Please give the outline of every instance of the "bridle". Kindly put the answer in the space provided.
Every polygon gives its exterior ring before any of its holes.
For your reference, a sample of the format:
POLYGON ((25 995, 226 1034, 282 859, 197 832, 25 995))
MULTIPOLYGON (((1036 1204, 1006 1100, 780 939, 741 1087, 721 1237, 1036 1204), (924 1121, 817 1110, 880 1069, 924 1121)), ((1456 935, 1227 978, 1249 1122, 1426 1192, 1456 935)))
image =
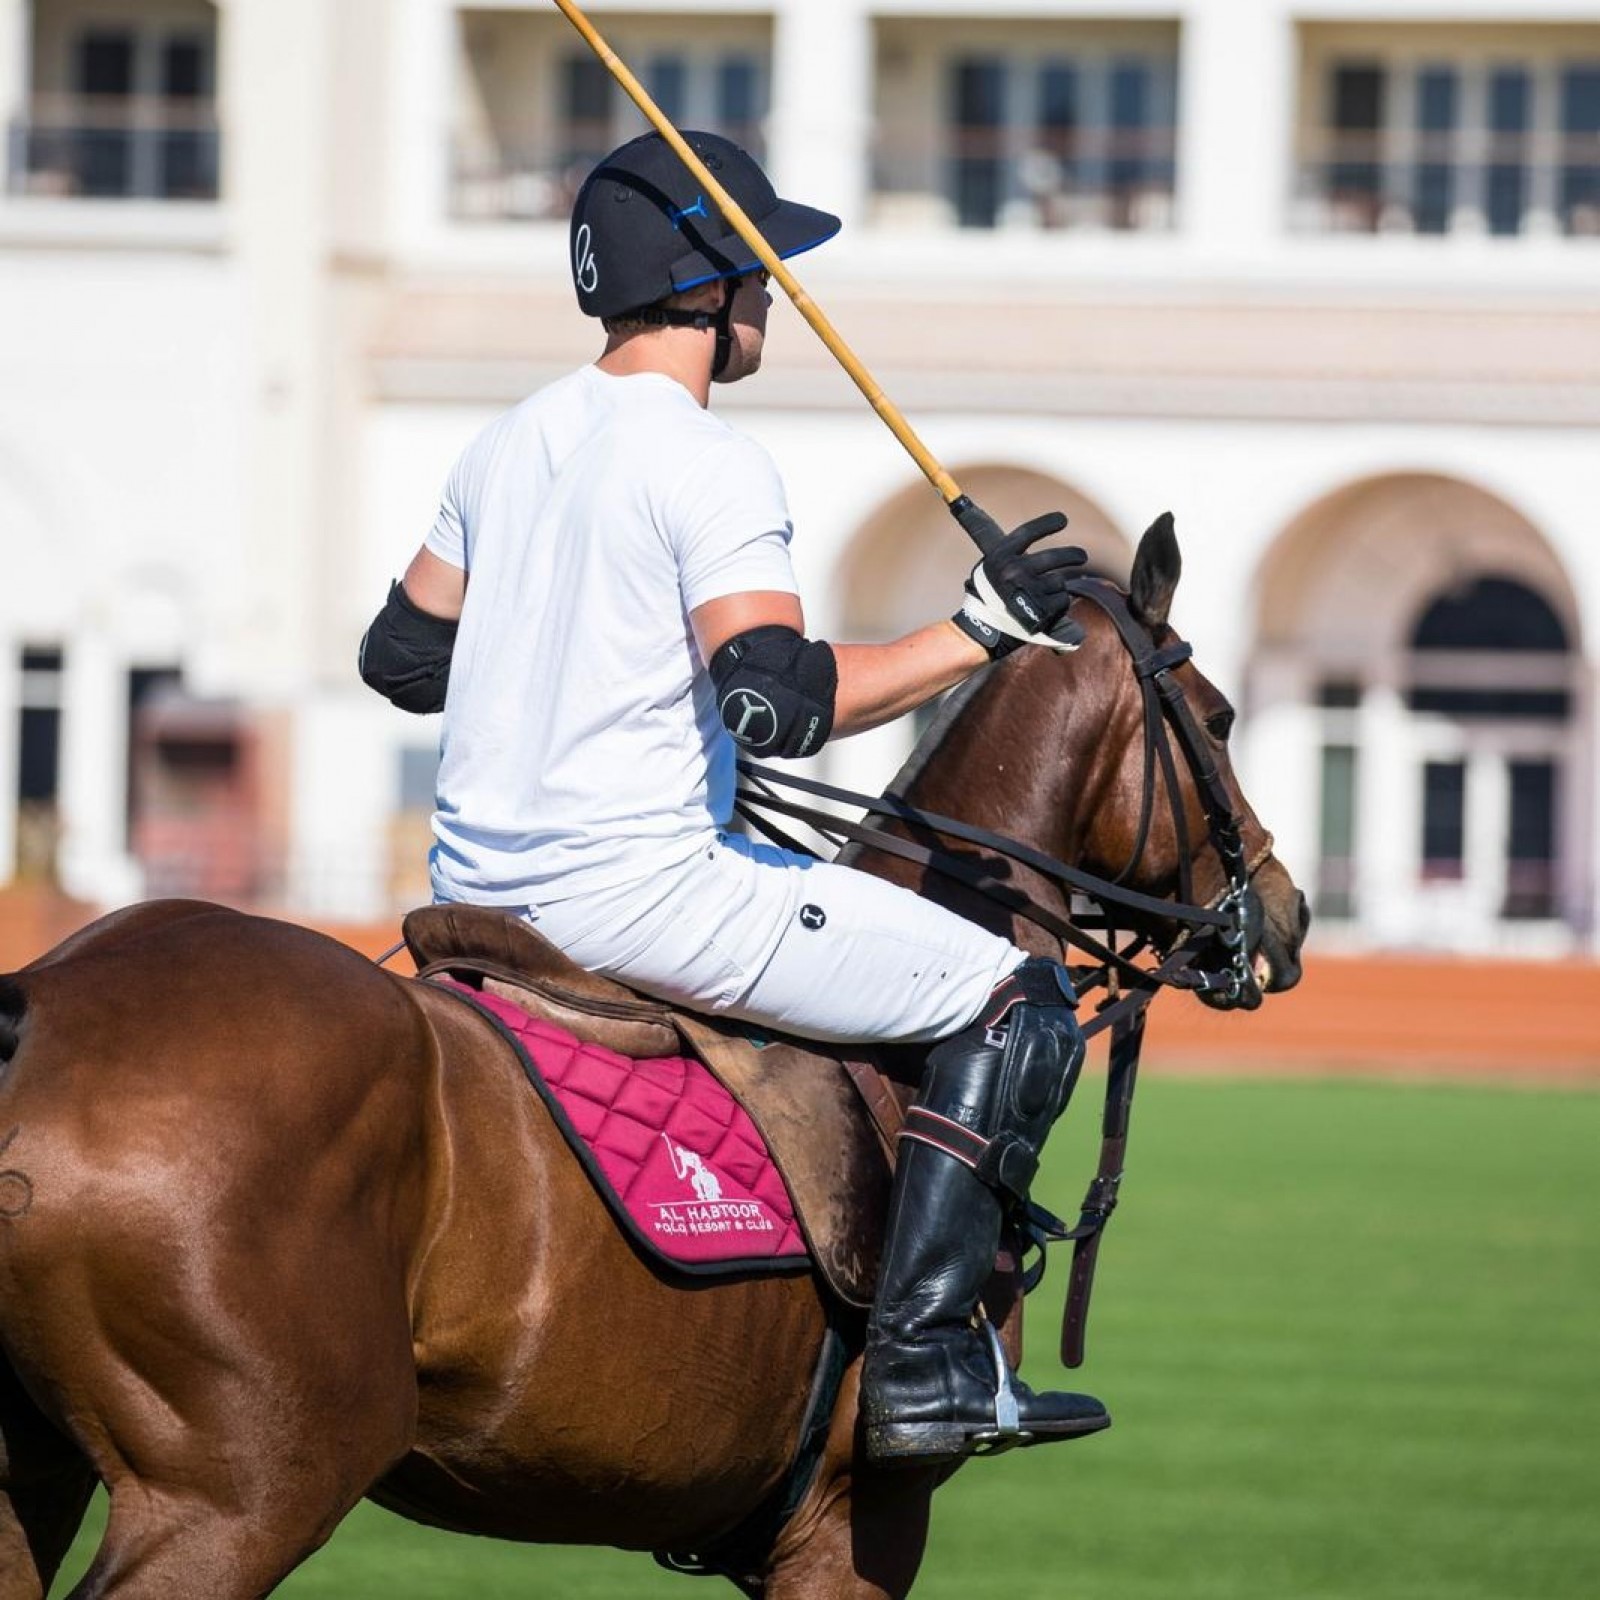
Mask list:
POLYGON ((1272 851, 1270 835, 1251 859, 1245 853, 1242 822, 1221 776, 1215 753, 1173 671, 1192 657, 1192 646, 1175 638, 1161 646, 1133 613, 1123 592, 1103 579, 1073 579, 1071 592, 1106 613, 1129 656, 1141 696, 1144 748, 1139 822, 1130 856, 1114 879, 1100 878, 1012 839, 910 805, 892 793, 876 798, 742 761, 737 814, 785 847, 816 854, 784 833, 770 814, 796 819, 836 846, 848 842, 912 862, 972 889, 997 906, 1040 927, 1091 961, 1068 968, 1081 997, 1104 988, 1094 1016, 1081 1028, 1087 1039, 1109 1029, 1111 1037, 1100 1159, 1074 1227, 1030 1202, 1020 1224, 1039 1256, 1023 1275, 1025 1293, 1042 1279, 1047 1243, 1070 1240, 1075 1244, 1062 1331, 1061 1358, 1068 1367, 1081 1365, 1090 1290, 1102 1231, 1117 1203, 1147 1007, 1162 988, 1180 988, 1236 1005, 1256 987, 1249 954, 1252 909, 1251 876, 1272 851), (1126 886, 1146 852, 1155 812, 1158 765, 1171 808, 1179 861, 1177 900, 1160 899, 1126 886), (1194 851, 1177 778, 1180 754, 1198 796, 1225 882, 1219 894, 1203 905, 1194 898, 1194 851), (1006 882, 1002 873, 942 846, 943 840, 975 845, 986 855, 1024 866, 1068 892, 1068 916, 1040 903, 1006 882), (1179 928, 1180 937, 1163 949, 1146 930, 1119 947, 1117 928, 1157 921, 1179 928), (783 789, 860 809, 870 821, 855 822, 779 794, 783 789), (1227 960, 1207 971, 1196 963, 1212 942, 1221 945, 1227 960), (1075 910, 1073 896, 1095 909, 1075 910), (883 825, 898 822, 910 838, 883 825))
POLYGON ((1166 915, 1199 931, 1208 926, 1197 913, 1206 912, 1226 919, 1213 935, 1230 952, 1227 966, 1204 973, 1187 964, 1157 981, 1216 995, 1237 1004, 1255 982, 1249 959, 1249 878, 1273 848, 1269 835, 1253 860, 1246 859, 1240 818, 1223 781, 1212 747, 1173 672, 1192 657, 1192 645, 1177 639, 1158 647, 1148 629, 1132 615, 1126 595, 1101 579, 1078 579, 1072 584, 1073 593, 1096 603, 1111 620, 1130 656, 1141 695, 1144 725, 1144 763, 1139 824, 1130 858, 1110 884, 1120 886, 1142 860, 1154 811, 1155 765, 1160 762, 1177 842, 1180 900, 1166 915), (1209 840, 1222 864, 1224 890, 1203 906, 1196 906, 1187 815, 1180 801, 1172 740, 1176 738, 1205 813, 1209 840))
POLYGON ((1192 646, 1178 639, 1159 647, 1146 627, 1132 615, 1125 594, 1103 579, 1081 578, 1072 582, 1072 593, 1104 610, 1128 653, 1141 695, 1144 750, 1139 823, 1128 859, 1114 878, 1101 878, 1006 836, 910 805, 892 793, 876 798, 744 761, 736 811, 787 847, 815 853, 778 833, 767 812, 799 820, 836 845, 848 842, 898 857, 953 879, 1093 958, 1093 966, 1072 969, 1080 991, 1121 979, 1136 988, 1178 987, 1238 1002, 1255 982, 1248 955, 1250 877, 1273 849, 1270 835, 1253 858, 1245 858, 1241 824, 1213 751, 1172 671, 1192 657, 1192 646), (988 855, 1022 865, 1097 908, 1094 914, 1066 917, 1016 890, 998 873, 951 852, 782 797, 776 790, 789 790, 857 808, 868 817, 896 820, 921 838, 977 845, 988 855), (1170 808, 1178 852, 1178 899, 1157 898, 1126 886, 1146 853, 1155 810, 1156 770, 1159 765, 1170 808), (1198 904, 1193 887, 1194 848, 1179 791, 1175 739, 1206 817, 1207 837, 1222 866, 1224 887, 1213 899, 1198 904), (1157 952, 1164 958, 1154 967, 1133 964, 1156 943, 1145 933, 1120 950, 1088 933, 1089 928, 1115 929, 1117 910, 1186 929, 1189 937, 1157 952), (1222 945, 1229 957, 1221 967, 1201 971, 1194 964, 1211 940, 1222 945))

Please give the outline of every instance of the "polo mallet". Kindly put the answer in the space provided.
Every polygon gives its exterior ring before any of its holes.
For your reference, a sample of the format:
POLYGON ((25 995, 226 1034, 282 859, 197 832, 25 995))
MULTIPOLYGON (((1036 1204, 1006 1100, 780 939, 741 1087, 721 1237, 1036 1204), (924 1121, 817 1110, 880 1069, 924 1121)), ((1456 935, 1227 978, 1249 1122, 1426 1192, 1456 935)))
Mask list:
POLYGON ((768 243, 748 215, 731 197, 573 0, 554 0, 556 4, 647 119, 706 190, 735 231, 781 288, 944 500, 949 510, 985 556, 991 553, 1005 536, 1000 526, 961 490, 958 484, 929 451, 902 414, 768 243))

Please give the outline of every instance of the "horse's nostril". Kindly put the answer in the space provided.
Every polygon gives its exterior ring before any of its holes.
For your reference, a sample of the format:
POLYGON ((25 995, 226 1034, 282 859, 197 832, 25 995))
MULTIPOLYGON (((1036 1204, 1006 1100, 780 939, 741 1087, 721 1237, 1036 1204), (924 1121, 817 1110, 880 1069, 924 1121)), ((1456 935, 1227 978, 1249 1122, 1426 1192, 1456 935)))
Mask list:
POLYGON ((1302 939, 1308 932, 1311 920, 1311 914, 1306 897, 1303 892, 1298 895, 1298 928, 1302 939))

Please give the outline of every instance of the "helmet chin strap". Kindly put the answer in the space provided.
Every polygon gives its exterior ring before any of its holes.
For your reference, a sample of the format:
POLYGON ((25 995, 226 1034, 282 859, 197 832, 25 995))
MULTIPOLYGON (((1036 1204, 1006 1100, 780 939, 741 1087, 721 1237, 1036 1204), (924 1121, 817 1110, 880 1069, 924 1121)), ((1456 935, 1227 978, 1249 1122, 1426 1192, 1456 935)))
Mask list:
POLYGON ((716 340, 711 374, 713 381, 721 377, 728 364, 733 346, 732 314, 737 288, 737 280, 725 280, 723 301, 715 316, 714 323, 716 340))
POLYGON ((716 337, 711 376, 714 381, 721 376, 728 366, 734 343, 732 316, 738 279, 726 279, 722 303, 715 312, 656 306, 629 313, 627 319, 649 326, 685 327, 701 330, 713 329, 716 337))

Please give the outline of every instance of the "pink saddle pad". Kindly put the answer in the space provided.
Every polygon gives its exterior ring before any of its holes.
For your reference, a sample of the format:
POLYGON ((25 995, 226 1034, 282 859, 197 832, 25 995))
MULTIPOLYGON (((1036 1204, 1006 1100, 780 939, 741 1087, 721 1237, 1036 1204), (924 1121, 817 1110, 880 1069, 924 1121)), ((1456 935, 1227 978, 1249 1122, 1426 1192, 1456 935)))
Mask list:
POLYGON ((510 1002, 447 980, 447 985, 487 1013, 512 1040, 534 1085, 600 1191, 629 1233, 649 1250, 680 1269, 701 1273, 804 1267, 810 1260, 791 1198, 760 1133, 745 1110, 699 1060, 682 1057, 633 1060, 598 1045, 582 1042, 555 1024, 529 1015, 510 1002))

